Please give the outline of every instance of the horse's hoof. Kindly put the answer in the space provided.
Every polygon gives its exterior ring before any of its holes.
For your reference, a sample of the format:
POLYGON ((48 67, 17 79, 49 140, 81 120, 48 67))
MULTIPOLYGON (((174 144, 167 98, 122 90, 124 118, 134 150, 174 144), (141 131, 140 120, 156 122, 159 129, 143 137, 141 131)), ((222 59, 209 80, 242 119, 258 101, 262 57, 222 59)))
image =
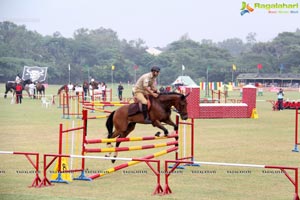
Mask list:
POLYGON ((159 132, 158 132, 154 135, 157 137, 159 137, 161 133, 159 132))
MULTIPOLYGON (((114 163, 115 163, 116 160, 112 159, 111 162, 114 163)), ((113 156, 115 158, 118 156, 113 156)))

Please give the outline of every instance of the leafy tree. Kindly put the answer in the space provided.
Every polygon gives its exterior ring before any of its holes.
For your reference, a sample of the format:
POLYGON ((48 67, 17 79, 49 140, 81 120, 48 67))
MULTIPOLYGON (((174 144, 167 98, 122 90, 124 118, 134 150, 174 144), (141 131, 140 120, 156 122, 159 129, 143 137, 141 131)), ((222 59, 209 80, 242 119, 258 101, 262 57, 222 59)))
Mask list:
POLYGON ((164 52, 157 56, 151 55, 146 52, 147 47, 143 39, 132 40, 128 41, 119 39, 115 31, 101 27, 93 30, 82 28, 74 31, 73 38, 65 38, 57 31, 50 36, 43 36, 36 32, 27 30, 25 26, 19 26, 10 22, 0 22, 0 75, 0 82, 14 79, 16 73, 21 73, 24 65, 48 67, 47 81, 50 83, 65 84, 69 73, 67 65, 71 65, 71 81, 79 83, 88 78, 88 74, 100 81, 111 82, 113 74, 114 82, 133 82, 136 72, 137 77, 144 73, 148 72, 151 66, 158 65, 162 68, 159 83, 165 85, 172 83, 179 75, 187 75, 197 82, 206 80, 206 72, 209 67, 209 81, 231 81, 232 63, 237 66, 236 76, 240 73, 258 73, 257 64, 260 63, 264 66, 260 73, 270 72, 283 73, 287 72, 300 73, 300 28, 293 32, 281 32, 272 42, 256 42, 256 33, 248 33, 245 44, 240 38, 232 38, 216 43, 208 39, 203 39, 199 42, 191 40, 187 33, 175 41, 160 49, 164 52), (116 67, 112 73, 112 65, 116 67), (139 68, 134 71, 136 64, 139 68), (182 65, 186 67, 182 71, 182 65))

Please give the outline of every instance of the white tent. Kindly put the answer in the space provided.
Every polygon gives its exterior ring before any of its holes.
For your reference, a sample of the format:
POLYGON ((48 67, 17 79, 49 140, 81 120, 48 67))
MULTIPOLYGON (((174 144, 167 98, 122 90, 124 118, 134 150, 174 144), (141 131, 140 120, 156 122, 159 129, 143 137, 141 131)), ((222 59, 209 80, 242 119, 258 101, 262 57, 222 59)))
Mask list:
POLYGON ((176 85, 179 84, 177 85, 190 86, 194 87, 197 86, 198 88, 199 84, 198 86, 189 76, 179 76, 172 84, 172 85, 176 85))

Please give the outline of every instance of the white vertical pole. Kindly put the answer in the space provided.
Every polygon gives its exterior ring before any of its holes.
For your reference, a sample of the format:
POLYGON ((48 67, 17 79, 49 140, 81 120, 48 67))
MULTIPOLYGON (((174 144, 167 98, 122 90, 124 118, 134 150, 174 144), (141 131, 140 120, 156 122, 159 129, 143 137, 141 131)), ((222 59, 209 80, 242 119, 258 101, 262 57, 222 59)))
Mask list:
POLYGON ((70 68, 70 64, 68 65, 69 75, 69 80, 68 84, 70 84, 70 73, 71 69, 70 68))
MULTIPOLYGON (((72 131, 71 144, 71 153, 73 156, 74 152, 74 131, 72 131)), ((73 169, 73 157, 71 157, 70 164, 70 169, 73 169)), ((75 127, 74 120, 72 122, 72 129, 75 127)), ((72 172, 71 174, 71 180, 72 178, 72 172)))

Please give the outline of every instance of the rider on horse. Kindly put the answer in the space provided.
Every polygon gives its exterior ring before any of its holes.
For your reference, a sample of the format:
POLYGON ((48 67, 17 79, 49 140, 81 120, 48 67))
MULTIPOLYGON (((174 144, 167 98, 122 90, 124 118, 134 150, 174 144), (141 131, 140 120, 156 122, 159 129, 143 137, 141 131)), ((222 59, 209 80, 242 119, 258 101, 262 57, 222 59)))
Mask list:
POLYGON ((15 80, 16 84, 18 84, 23 80, 21 79, 19 74, 17 74, 15 80))
POLYGON ((152 123, 150 119, 149 118, 147 108, 147 100, 145 97, 145 95, 150 95, 156 98, 158 97, 158 91, 155 86, 154 83, 155 83, 160 71, 160 69, 158 66, 154 66, 151 68, 151 72, 145 74, 140 77, 134 87, 133 90, 135 98, 142 104, 142 110, 144 118, 144 123, 149 124, 151 124, 152 123))

